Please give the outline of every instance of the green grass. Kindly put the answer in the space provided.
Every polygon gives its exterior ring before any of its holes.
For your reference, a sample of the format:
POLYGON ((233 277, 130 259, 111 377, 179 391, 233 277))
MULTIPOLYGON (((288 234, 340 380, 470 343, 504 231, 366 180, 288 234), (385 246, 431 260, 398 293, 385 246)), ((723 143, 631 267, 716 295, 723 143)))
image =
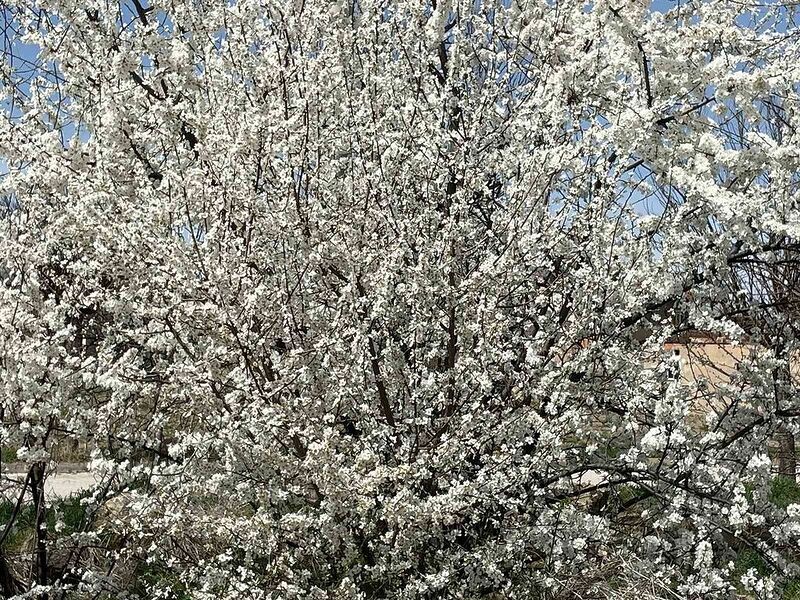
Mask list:
POLYGON ((81 504, 84 495, 74 495, 62 500, 57 504, 56 508, 61 514, 65 529, 65 533, 72 533, 80 530, 84 523, 86 515, 86 507, 81 504))
MULTIPOLYGON (((759 576, 766 576, 772 571, 758 552, 750 548, 744 548, 738 554, 734 564, 733 579, 738 584, 739 578, 751 569, 755 569, 759 576)), ((800 600, 800 579, 795 578, 787 580, 781 595, 782 600, 800 600)))
POLYGON ((784 588, 782 596, 782 600, 800 600, 800 579, 791 579, 784 588))
POLYGON ((18 461, 17 456, 17 447, 3 446, 0 449, 0 460, 4 463, 10 463, 18 461))
POLYGON ((770 568, 759 553, 751 548, 743 548, 737 555, 734 565, 733 575, 737 580, 751 569, 755 569, 759 575, 764 576, 770 572, 770 568))
MULTIPOLYGON (((86 515, 86 509, 81 503, 81 496, 74 496, 61 500, 47 509, 46 520, 49 535, 68 535, 81 529, 86 515), (64 525, 63 531, 56 533, 55 527, 59 513, 64 525)), ((3 544, 3 548, 10 550, 20 550, 28 540, 33 538, 35 526, 35 510, 31 503, 27 502, 19 510, 9 534, 3 544)), ((1 501, 0 506, 0 533, 4 530, 13 513, 15 505, 15 501, 1 501)))
MULTIPOLYGON (((3 549, 18 550, 24 545, 25 541, 33 535, 35 522, 34 518, 35 514, 32 506, 26 504, 20 508, 13 525, 2 545, 3 549)), ((0 527, 4 530, 13 513, 15 503, 10 501, 3 501, 0 505, 0 527)))
POLYGON ((800 503, 800 486, 789 478, 779 476, 772 479, 770 490, 770 501, 777 506, 781 508, 786 508, 789 504, 800 503))
MULTIPOLYGON (((777 475, 770 483, 769 500, 776 506, 784 509, 791 504, 800 502, 800 485, 789 478, 777 475)), ((734 563, 733 579, 737 580, 750 569, 754 569, 759 575, 764 576, 769 574, 771 570, 760 554, 751 548, 745 548, 740 550, 734 563)), ((784 588, 781 596, 782 600, 800 600, 800 579, 790 579, 784 588)), ((747 493, 752 499, 752 489, 748 489, 747 493)))
POLYGON ((143 597, 147 597, 152 591, 157 590, 162 593, 166 592, 167 596, 161 595, 159 597, 171 600, 190 600, 190 596, 184 585, 180 582, 175 573, 163 566, 158 564, 148 564, 143 561, 137 565, 135 576, 134 591, 143 597))

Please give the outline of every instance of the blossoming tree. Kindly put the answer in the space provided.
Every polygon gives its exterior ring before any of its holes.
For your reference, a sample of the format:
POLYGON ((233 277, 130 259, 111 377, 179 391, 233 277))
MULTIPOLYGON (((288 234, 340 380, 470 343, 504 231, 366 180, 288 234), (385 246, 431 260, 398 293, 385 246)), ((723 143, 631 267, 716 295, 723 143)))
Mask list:
POLYGON ((800 234, 798 198, 800 45, 790 4, 688 0, 669 7, 629 1, 245 0, 226 2, 20 0, 7 3, 0 151, 6 212, 0 227, 0 339, 3 439, 30 468, 19 504, 32 503, 37 517, 31 569, 6 556, 0 567, 5 592, 82 598, 136 591, 145 597, 247 598, 559 598, 585 592, 610 593, 645 576, 682 597, 726 597, 735 588, 766 599, 796 574, 800 505, 774 502, 769 438, 795 428, 800 409, 787 376, 798 341, 791 327, 779 330, 781 351, 754 352, 724 383, 674 381, 662 345, 674 335, 697 329, 750 345, 777 309, 741 293, 748 267, 794 256, 800 234), (60 445, 87 444, 98 481, 77 532, 47 526, 45 483, 60 445), (739 573, 733 559, 745 548, 765 567, 739 573))

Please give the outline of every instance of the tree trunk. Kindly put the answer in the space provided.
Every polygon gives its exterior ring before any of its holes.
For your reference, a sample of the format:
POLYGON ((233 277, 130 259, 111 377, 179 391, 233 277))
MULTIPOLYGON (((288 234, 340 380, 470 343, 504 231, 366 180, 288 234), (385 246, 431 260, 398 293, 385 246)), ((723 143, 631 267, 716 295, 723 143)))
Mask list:
MULTIPOLYGON (((31 465, 30 476, 30 482, 35 512, 35 546, 34 563, 37 585, 48 586, 47 527, 44 484, 45 476, 45 462, 38 462, 31 465)), ((43 593, 38 597, 42 600, 48 600, 48 593, 43 593)))
MULTIPOLYGON (((788 478, 795 483, 797 466, 795 437, 792 431, 783 420, 779 417, 776 434, 778 445, 778 465, 779 475, 788 478)), ((776 411, 790 404, 792 396, 790 387, 792 382, 787 353, 784 344, 780 343, 775 346, 775 358, 782 359, 782 364, 773 370, 773 381, 776 411)))
POLYGON ((778 469, 781 476, 789 478, 793 481, 796 481, 796 477, 797 465, 795 436, 783 423, 779 427, 777 435, 779 444, 778 455, 778 469))
POLYGON ((17 594, 20 589, 21 588, 11 572, 4 552, 0 551, 0 589, 4 598, 8 598, 17 594))

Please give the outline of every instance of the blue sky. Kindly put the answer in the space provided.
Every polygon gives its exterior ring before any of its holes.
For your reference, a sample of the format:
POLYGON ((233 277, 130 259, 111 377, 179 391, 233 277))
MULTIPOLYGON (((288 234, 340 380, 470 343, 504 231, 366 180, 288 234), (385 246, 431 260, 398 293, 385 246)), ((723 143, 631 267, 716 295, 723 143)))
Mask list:
MULTIPOLYGON (((12 16, 10 8, 5 7, 0 10, 3 28, 5 33, 3 41, 4 58, 11 66, 13 71, 17 73, 22 80, 36 73, 35 65, 38 49, 35 45, 24 44, 14 38, 12 16)), ((794 14, 788 14, 784 8, 775 27, 780 31, 784 31, 789 27, 794 27, 800 13, 800 7, 796 7, 793 11, 794 14)), ((654 0, 650 5, 652 11, 663 12, 687 2, 687 0, 654 0)), ((7 113, 11 108, 12 118, 18 116, 17 110, 12 108, 7 99, 1 99, 0 105, 7 113)), ((132 8, 123 9, 123 19, 136 19, 132 8)), ((5 171, 5 165, 0 157, 0 173, 5 171)), ((775 5, 770 0, 766 0, 764 11, 771 5, 775 5)), ((74 133, 74 129, 63 132, 69 137, 74 133)), ((27 86, 23 81, 21 89, 26 90, 27 86)), ((747 23, 741 22, 740 25, 747 27, 747 23)))

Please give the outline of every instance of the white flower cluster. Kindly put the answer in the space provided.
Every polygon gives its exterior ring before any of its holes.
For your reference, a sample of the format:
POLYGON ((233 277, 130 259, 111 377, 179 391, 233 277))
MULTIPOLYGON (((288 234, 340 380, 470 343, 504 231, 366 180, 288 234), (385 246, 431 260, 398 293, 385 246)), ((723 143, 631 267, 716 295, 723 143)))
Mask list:
POLYGON ((583 586, 574 596, 611 597, 605 586, 658 571, 665 587, 686 597, 723 598, 740 585, 763 598, 781 588, 792 571, 800 529, 799 505, 782 501, 773 465, 788 474, 786 447, 798 429, 797 377, 800 195, 800 41, 782 3, 693 1, 659 13, 641 3, 480 1, 260 1, 216 2, 18 0, 2 10, 16 58, 2 64, 0 144, 0 408, 2 441, 35 475, 78 447, 99 481, 83 502, 87 519, 36 535, 34 564, 9 570, 19 578, 3 596, 61 586, 93 597, 300 598, 530 598, 583 586), (726 565, 745 546, 766 565, 743 573, 726 565))

